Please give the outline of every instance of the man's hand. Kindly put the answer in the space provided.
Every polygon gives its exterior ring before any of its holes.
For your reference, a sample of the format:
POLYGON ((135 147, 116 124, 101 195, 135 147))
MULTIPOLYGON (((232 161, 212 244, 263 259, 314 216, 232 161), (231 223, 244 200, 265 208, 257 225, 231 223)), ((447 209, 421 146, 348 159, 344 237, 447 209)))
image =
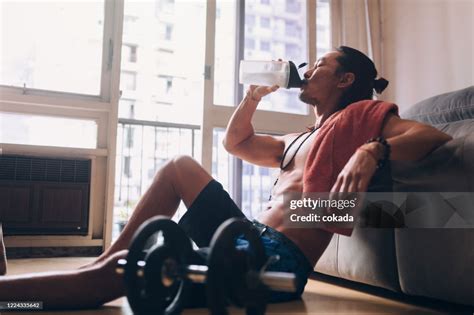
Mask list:
POLYGON ((378 144, 372 143, 361 146, 352 156, 339 174, 336 181, 331 190, 330 195, 331 199, 340 199, 336 197, 344 198, 348 193, 361 192, 365 192, 367 189, 371 179, 376 170, 378 158, 383 152, 383 148, 378 147, 378 144))
POLYGON ((278 85, 270 86, 272 87, 266 86, 262 86, 250 85, 247 95, 253 100, 258 102, 262 99, 261 98, 271 93, 276 91, 279 87, 278 85))
MULTIPOLYGON (((332 200, 344 200, 355 199, 355 206, 346 210, 346 212, 353 216, 357 216, 364 203, 365 193, 368 187, 368 185, 377 168, 378 156, 383 154, 383 149, 377 143, 369 143, 371 144, 366 144, 357 149, 339 174, 335 183, 330 192, 329 198, 332 200)), ((329 208, 325 210, 329 213, 338 213, 342 215, 342 213, 333 208, 329 208)))

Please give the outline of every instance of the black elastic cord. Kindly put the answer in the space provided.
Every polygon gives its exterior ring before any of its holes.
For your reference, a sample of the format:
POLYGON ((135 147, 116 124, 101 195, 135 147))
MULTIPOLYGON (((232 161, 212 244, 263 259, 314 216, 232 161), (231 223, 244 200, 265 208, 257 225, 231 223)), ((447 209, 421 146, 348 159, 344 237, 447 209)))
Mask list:
MULTIPOLYGON (((308 138, 317 130, 322 126, 318 126, 318 127, 311 130, 309 134, 300 144, 293 155, 288 163, 284 166, 283 167, 283 163, 290 149, 298 139, 302 137, 305 134, 309 132, 307 131, 302 133, 295 138, 286 149, 283 154, 280 164, 280 169, 283 170, 293 161, 296 155, 301 147, 308 138)), ((274 186, 277 184, 279 177, 278 175, 273 185, 274 186)), ((272 195, 270 194, 268 201, 269 199, 269 202, 272 198, 272 195)))
POLYGON ((307 130, 296 137, 290 144, 284 152, 280 163, 280 169, 284 169, 283 164, 284 161, 289 150, 297 140, 303 136, 303 135, 307 133, 307 130))
POLYGON ((315 128, 311 131, 310 131, 308 135, 299 145, 295 151, 295 152, 288 163, 284 166, 283 165, 285 159, 289 151, 295 142, 302 136, 308 132, 304 132, 299 135, 298 137, 293 140, 285 151, 283 155, 282 159, 280 163, 280 169, 282 170, 286 168, 287 166, 291 164, 295 157, 301 147, 305 142, 315 131, 319 129, 319 127, 317 128, 315 128))
MULTIPOLYGON (((302 137, 305 134, 309 132, 307 131, 302 133, 295 138, 290 144, 284 152, 280 163, 280 169, 283 170, 293 161, 296 155, 301 147, 304 143, 319 127, 318 128, 314 128, 309 134, 300 144, 293 155, 288 163, 284 166, 283 167, 283 163, 290 149, 298 139, 302 137)), ((277 184, 279 177, 278 175, 273 185, 274 186, 277 184)), ((270 193, 269 198, 269 202, 272 198, 272 195, 270 193)))

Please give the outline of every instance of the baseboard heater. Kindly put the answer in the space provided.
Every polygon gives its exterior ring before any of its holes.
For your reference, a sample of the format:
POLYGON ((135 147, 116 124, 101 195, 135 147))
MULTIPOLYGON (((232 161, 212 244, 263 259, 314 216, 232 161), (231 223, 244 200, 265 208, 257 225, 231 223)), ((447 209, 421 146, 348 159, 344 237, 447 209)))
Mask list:
POLYGON ((5 235, 86 235, 88 231, 90 181, 91 177, 91 160, 87 159, 44 158, 31 156, 9 155, 0 155, 0 222, 2 222, 5 235))

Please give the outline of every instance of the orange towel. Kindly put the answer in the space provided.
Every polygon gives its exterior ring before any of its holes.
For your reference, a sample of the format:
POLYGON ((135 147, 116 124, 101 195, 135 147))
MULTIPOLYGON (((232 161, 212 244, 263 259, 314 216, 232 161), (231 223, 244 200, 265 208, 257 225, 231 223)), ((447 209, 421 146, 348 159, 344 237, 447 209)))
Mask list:
MULTIPOLYGON (((382 126, 385 118, 390 111, 398 116, 398 108, 395 104, 381 101, 371 100, 364 100, 349 105, 348 107, 330 117, 323 125, 315 138, 307 158, 304 169, 303 184, 303 193, 323 192, 326 193, 330 191, 342 169, 359 146, 363 145, 370 138, 381 136, 382 126)), ((335 233, 350 236, 353 229, 332 227, 327 227, 326 230, 335 233)))

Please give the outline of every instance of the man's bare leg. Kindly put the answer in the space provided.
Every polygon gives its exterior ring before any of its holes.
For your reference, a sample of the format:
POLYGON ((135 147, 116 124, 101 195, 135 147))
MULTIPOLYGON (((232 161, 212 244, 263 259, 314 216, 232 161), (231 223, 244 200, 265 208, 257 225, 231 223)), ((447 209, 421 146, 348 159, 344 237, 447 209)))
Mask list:
POLYGON ((98 307, 103 304, 123 296, 125 292, 123 281, 120 275, 116 274, 115 269, 117 260, 126 256, 127 251, 125 250, 113 254, 103 261, 92 266, 78 270, 29 274, 0 277, 0 301, 36 301, 43 302, 44 309, 66 309, 89 308, 98 307))
POLYGON ((151 185, 140 200, 133 213, 129 221, 118 238, 93 264, 101 261, 110 255, 120 250, 127 249, 134 233, 143 222, 152 217, 158 215, 163 215, 171 217, 175 214, 181 200, 183 201, 186 207, 190 206, 202 190, 212 179, 205 169, 191 157, 185 156, 179 156, 169 161, 157 172, 151 185))

